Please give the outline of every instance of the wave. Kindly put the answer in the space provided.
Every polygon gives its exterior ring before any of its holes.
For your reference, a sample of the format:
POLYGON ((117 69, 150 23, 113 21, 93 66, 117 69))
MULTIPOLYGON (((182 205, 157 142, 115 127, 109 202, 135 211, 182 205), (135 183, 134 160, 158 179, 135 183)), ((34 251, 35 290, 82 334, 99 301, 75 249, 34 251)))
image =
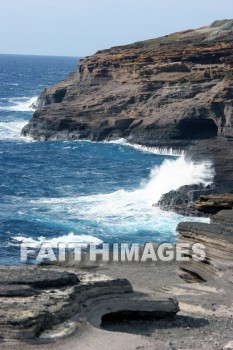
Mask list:
POLYGON ((205 186, 212 184, 214 173, 211 162, 194 163, 193 161, 187 160, 183 157, 181 157, 175 160, 165 160, 160 166, 156 166, 150 171, 149 180, 143 182, 138 190, 131 191, 119 190, 109 194, 102 194, 86 196, 62 198, 39 199, 44 203, 57 203, 65 201, 66 202, 82 201, 84 203, 95 202, 98 206, 96 209, 98 212, 102 210, 108 213, 113 209, 113 203, 115 208, 112 212, 117 212, 122 208, 131 204, 136 205, 134 204, 144 203, 149 206, 157 203, 163 194, 179 188, 186 185, 202 184, 205 186), (103 200, 106 206, 106 202, 109 202, 109 207, 104 206, 101 210, 100 204, 103 200))
POLYGON ((56 248, 59 242, 60 243, 67 243, 65 244, 72 243, 78 243, 95 244, 97 245, 102 243, 102 240, 92 236, 83 234, 79 235, 76 234, 72 232, 69 233, 69 234, 54 238, 48 239, 42 236, 37 238, 38 239, 34 239, 30 237, 20 236, 15 237, 14 236, 13 241, 19 242, 17 243, 13 243, 9 244, 13 246, 15 245, 16 246, 20 243, 28 243, 32 244, 35 248, 40 246, 42 244, 48 244, 52 247, 56 248))
POLYGON ((16 122, 0 122, 0 140, 21 140, 26 142, 30 140, 31 142, 31 139, 30 138, 21 136, 21 131, 23 128, 28 122, 29 121, 20 121, 16 122))
POLYGON ((7 99, 7 105, 1 106, 0 107, 0 111, 6 111, 19 112, 17 111, 26 112, 30 112, 35 110, 34 105, 37 99, 37 97, 24 97, 20 98, 19 97, 15 98, 7 99))
POLYGON ((117 144, 129 147, 142 152, 156 154, 156 155, 175 156, 173 157, 183 156, 185 155, 185 151, 181 149, 166 148, 166 147, 161 148, 157 147, 153 147, 145 146, 137 144, 133 144, 129 143, 126 139, 120 138, 122 139, 108 141, 104 141, 104 143, 108 143, 117 144))
POLYGON ((185 159, 184 157, 181 157, 176 160, 165 160, 160 167, 156 167, 151 171, 150 175, 150 179, 142 191, 148 198, 152 197, 156 204, 162 195, 172 190, 176 190, 182 186, 188 185, 201 184, 205 186, 209 185, 212 183, 214 175, 214 170, 210 161, 196 163, 190 160, 185 159))
POLYGON ((138 189, 131 191, 127 191, 123 189, 107 194, 101 194, 86 196, 54 198, 42 198, 38 200, 31 200, 29 204, 36 208, 41 207, 47 210, 49 217, 58 220, 80 220, 87 225, 87 232, 91 232, 93 226, 98 228, 98 232, 105 236, 107 240, 111 237, 125 237, 125 239, 138 239, 138 232, 143 232, 142 241, 154 239, 166 238, 170 239, 171 235, 176 236, 175 228, 180 221, 199 221, 210 222, 205 219, 183 217, 175 213, 165 212, 154 206, 164 193, 175 190, 184 185, 201 184, 207 185, 211 183, 214 175, 212 168, 211 163, 195 163, 187 160, 183 157, 176 159, 166 160, 159 166, 157 166, 152 169, 148 180, 143 182, 138 189))

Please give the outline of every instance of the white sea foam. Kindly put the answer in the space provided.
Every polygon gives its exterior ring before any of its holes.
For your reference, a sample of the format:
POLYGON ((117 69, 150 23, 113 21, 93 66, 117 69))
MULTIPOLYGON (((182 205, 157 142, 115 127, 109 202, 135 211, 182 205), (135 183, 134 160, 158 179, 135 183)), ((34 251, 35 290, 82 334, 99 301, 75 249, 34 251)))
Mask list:
POLYGON ((205 162, 195 163, 182 157, 181 157, 176 160, 165 160, 160 167, 156 167, 152 170, 150 175, 150 179, 143 189, 141 190, 146 197, 152 199, 156 202, 160 199, 162 195, 172 190, 175 190, 185 185, 202 184, 206 186, 212 183, 214 174, 214 171, 211 162, 205 162))
MULTIPOLYGON (((60 220, 62 216, 66 219, 76 219, 93 222, 97 223, 106 237, 114 235, 115 237, 140 232, 146 232, 154 238, 154 232, 159 232, 161 238, 169 232, 173 232, 175 237, 175 228, 181 220, 197 221, 193 218, 185 218, 174 213, 165 212, 152 205, 156 204, 163 194, 176 189, 183 185, 202 184, 206 185, 211 183, 213 178, 213 171, 210 163, 202 163, 196 164, 181 157, 177 159, 166 160, 159 166, 154 167, 151 171, 148 181, 142 183, 138 189, 131 191, 126 191, 122 189, 112 193, 87 196, 54 198, 43 198, 31 201, 35 207, 39 206, 46 207, 49 211, 52 217, 59 215, 60 220)), ((208 220, 199 218, 198 221, 203 221, 208 222, 208 220)))
POLYGON ((29 121, 20 121, 16 122, 0 122, 0 140, 23 140, 24 142, 31 141, 31 139, 27 137, 26 138, 21 136, 21 131, 23 128, 28 122, 29 121))
MULTIPOLYGON (((184 156, 179 158, 166 160, 160 165, 154 167, 151 171, 147 181, 143 181, 137 189, 129 191, 123 189, 107 194, 101 194, 94 195, 73 197, 45 198, 30 200, 28 205, 35 210, 35 216, 40 212, 40 208, 43 208, 42 221, 68 221, 72 223, 78 219, 82 223, 82 232, 87 234, 77 235, 73 233, 60 237, 49 239, 42 237, 35 239, 28 237, 15 237, 16 242, 26 242, 38 244, 43 242, 48 243, 69 242, 102 243, 95 236, 96 232, 101 233, 101 237, 105 237, 106 241, 111 237, 125 237, 127 241, 130 237, 138 237, 138 232, 143 233, 141 240, 156 241, 165 237, 171 238, 170 234, 176 235, 175 228, 181 220, 198 221, 210 222, 206 219, 183 217, 177 214, 163 211, 152 204, 156 204, 163 194, 185 185, 200 184, 208 185, 212 182, 214 174, 211 163, 207 162, 195 163, 186 159, 184 156)), ((75 226, 72 230, 77 232, 75 226)), ((79 230, 79 223, 77 229, 79 230)))
POLYGON ((153 147, 145 146, 137 144, 132 144, 128 142, 125 139, 121 138, 122 139, 107 141, 103 141, 106 143, 118 144, 132 148, 142 152, 155 154, 159 155, 172 156, 178 157, 176 156, 183 156, 185 155, 185 151, 181 149, 165 148, 167 147, 161 148, 157 147, 153 147))
POLYGON ((37 247, 44 243, 48 244, 52 247, 56 248, 58 245, 58 243, 67 243, 65 244, 72 243, 79 243, 96 244, 101 244, 102 242, 101 240, 95 237, 88 235, 83 234, 79 235, 76 234, 72 232, 69 233, 69 234, 54 238, 48 239, 42 236, 36 239, 30 238, 32 237, 18 236, 13 238, 14 241, 19 242, 11 245, 18 245, 18 243, 29 243, 31 244, 35 247, 37 247))
POLYGON ((18 112, 16 111, 27 112, 34 111, 34 109, 33 105, 37 99, 37 97, 24 97, 20 98, 16 97, 18 98, 12 98, 8 100, 8 105, 4 106, 0 106, 0 111, 7 111, 18 112))
MULTIPOLYGON (((108 200, 114 199, 114 203, 118 201, 122 196, 128 205, 128 201, 140 202, 141 200, 146 201, 149 205, 158 202, 162 195, 172 190, 175 190, 184 185, 202 184, 206 186, 212 183, 214 172, 211 162, 205 162, 195 163, 182 157, 175 160, 166 160, 159 166, 155 166, 150 173, 149 180, 141 184, 140 188, 133 191, 120 190, 109 194, 100 194, 75 198, 69 197, 67 198, 41 199, 42 203, 51 202, 55 203, 63 201, 67 202, 75 200, 85 202, 95 201, 100 202, 104 197, 108 200)), ((109 207, 105 209, 109 212, 109 207)))
MULTIPOLYGON (((23 128, 28 122, 27 120, 22 120, 18 119, 18 120, 7 122, 9 121, 0 122, 0 140, 22 140, 26 142, 31 140, 31 138, 21 136, 21 131, 23 128)), ((25 112, 33 111, 34 109, 31 105, 36 101, 37 97, 24 97, 22 98, 14 98, 10 99, 4 98, 0 99, 3 101, 7 101, 9 105, 5 106, 0 106, 0 111, 9 111, 14 112, 18 111, 25 112)))

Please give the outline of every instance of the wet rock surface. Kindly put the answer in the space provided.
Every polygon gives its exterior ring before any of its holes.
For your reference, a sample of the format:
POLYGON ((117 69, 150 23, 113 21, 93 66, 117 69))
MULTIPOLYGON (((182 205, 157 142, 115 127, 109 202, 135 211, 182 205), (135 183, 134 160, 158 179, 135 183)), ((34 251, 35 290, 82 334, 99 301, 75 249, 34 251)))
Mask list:
POLYGON ((214 190, 213 186, 195 185, 182 186, 178 190, 174 190, 164 194, 160 199, 156 206, 158 206, 163 210, 169 211, 173 211, 182 215, 187 216, 208 216, 209 213, 204 213, 198 210, 195 204, 200 195, 212 193, 214 190))

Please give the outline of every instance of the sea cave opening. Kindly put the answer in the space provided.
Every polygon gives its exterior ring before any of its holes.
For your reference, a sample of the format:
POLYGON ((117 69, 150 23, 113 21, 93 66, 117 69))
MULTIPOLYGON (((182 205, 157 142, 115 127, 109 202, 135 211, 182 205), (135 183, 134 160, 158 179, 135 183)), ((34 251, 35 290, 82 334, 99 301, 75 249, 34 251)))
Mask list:
POLYGON ((217 136, 218 132, 218 128, 215 122, 211 119, 198 117, 199 118, 189 118, 181 120, 177 126, 182 138, 185 139, 208 139, 217 136))

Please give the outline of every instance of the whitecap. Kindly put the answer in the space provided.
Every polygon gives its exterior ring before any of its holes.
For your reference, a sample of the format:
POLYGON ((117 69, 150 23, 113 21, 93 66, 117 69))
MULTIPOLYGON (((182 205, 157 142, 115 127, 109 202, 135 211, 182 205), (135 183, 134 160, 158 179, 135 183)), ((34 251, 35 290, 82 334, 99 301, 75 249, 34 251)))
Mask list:
POLYGON ((19 112, 17 111, 26 112, 30 112, 35 110, 34 106, 32 105, 36 102, 37 98, 38 97, 23 97, 21 98, 18 97, 14 98, 8 99, 8 104, 3 106, 0 106, 0 111, 6 111, 19 112))
POLYGON ((118 237, 124 235, 133 234, 139 232, 145 232, 147 236, 154 235, 156 231, 162 237, 168 234, 176 235, 175 229, 178 223, 183 220, 209 222, 208 219, 192 218, 185 218, 175 213, 165 212, 153 205, 157 203, 163 194, 172 190, 176 190, 180 187, 186 185, 200 184, 207 185, 213 181, 214 174, 212 164, 208 162, 196 163, 187 160, 183 157, 176 159, 165 160, 160 166, 156 166, 152 169, 148 180, 143 182, 139 188, 131 191, 127 191, 123 189, 107 194, 102 194, 74 197, 50 198, 44 198, 29 201, 36 207, 46 207, 49 213, 53 217, 57 217, 59 212, 59 219, 64 218, 70 220, 78 219, 97 224, 99 229, 103 232, 106 237, 111 236, 118 237))
POLYGON ((29 243, 33 245, 34 247, 38 247, 42 244, 47 244, 51 246, 53 248, 57 248, 58 244, 61 243, 66 243, 66 244, 70 243, 89 244, 93 244, 97 245, 102 243, 102 240, 90 235, 81 234, 79 235, 72 232, 69 233, 69 234, 61 236, 48 239, 42 236, 37 238, 38 239, 33 239, 32 237, 20 236, 13 237, 12 239, 17 242, 19 243, 11 243, 11 245, 15 245, 16 246, 20 243, 29 243))
POLYGON ((21 136, 21 132, 23 128, 28 122, 29 121, 23 120, 25 121, 11 122, 0 122, 0 140, 20 140, 25 142, 32 141, 32 139, 28 137, 25 137, 21 136))
POLYGON ((106 141, 103 142, 106 143, 115 144, 119 145, 126 146, 145 153, 149 153, 159 155, 172 156, 176 157, 185 155, 185 151, 181 149, 177 149, 162 147, 164 148, 159 147, 155 147, 145 146, 138 144, 129 143, 126 139, 122 138, 121 139, 106 141))

